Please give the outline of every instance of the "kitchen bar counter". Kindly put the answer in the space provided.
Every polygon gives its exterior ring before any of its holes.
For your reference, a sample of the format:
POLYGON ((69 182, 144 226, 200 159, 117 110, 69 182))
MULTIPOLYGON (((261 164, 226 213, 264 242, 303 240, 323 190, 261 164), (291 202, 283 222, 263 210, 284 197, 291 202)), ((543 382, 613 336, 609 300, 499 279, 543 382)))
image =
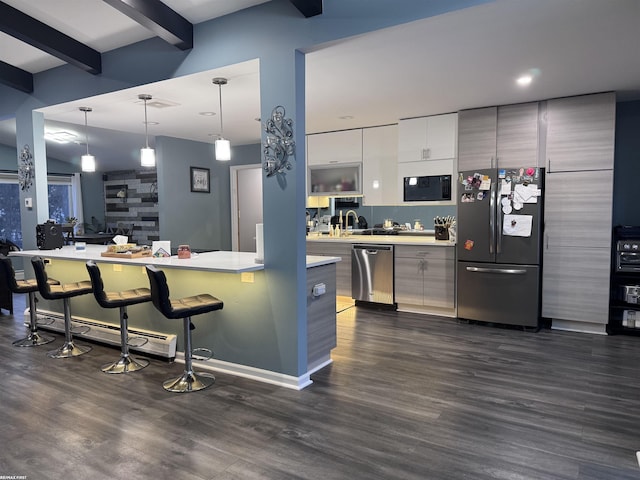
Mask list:
MULTIPOLYGON (((10 252, 12 256, 30 257, 39 256, 54 259, 76 260, 85 261, 92 260, 105 263, 143 265, 151 264, 161 268, 170 268, 200 270, 212 272, 233 273, 239 273, 264 270, 264 265, 255 261, 256 253, 246 252, 217 251, 194 254, 188 259, 180 259, 176 256, 162 258, 149 256, 136 258, 116 257, 104 257, 100 254, 106 251, 106 247, 101 245, 87 245, 85 250, 76 250, 75 246, 65 246, 60 249, 46 250, 31 250, 10 252)), ((307 256, 307 268, 310 268, 335 263, 341 260, 339 257, 307 256)))
MULTIPOLYGON (((211 348, 216 356, 206 362, 193 361, 197 368, 224 372, 300 390, 310 384, 310 374, 331 362, 331 350, 336 346, 336 266, 341 259, 335 256, 307 255, 306 300, 301 308, 306 314, 306 326, 300 324, 300 318, 286 318, 281 315, 279 304, 270 300, 269 285, 278 280, 280 273, 277 267, 269 268, 255 262, 256 253, 219 251, 200 253, 189 259, 144 257, 131 259, 100 256, 107 246, 87 245, 85 250, 76 251, 74 245, 52 250, 35 250, 11 252, 12 256, 25 257, 25 267, 30 267, 27 257, 39 256, 51 260, 46 269, 49 275, 63 283, 89 279, 85 261, 94 260, 99 264, 106 291, 123 290, 148 286, 149 282, 143 265, 152 264, 165 271, 173 299, 208 292, 224 302, 224 309, 193 317, 198 332, 194 335, 194 346, 211 348), (306 337, 306 372, 295 376, 282 372, 283 345, 288 345, 301 331, 306 337)), ((182 322, 165 318, 150 302, 132 306, 129 312, 129 327, 163 336, 174 334, 177 338, 177 360, 183 359, 182 322)), ((119 346, 118 309, 102 309, 92 294, 72 298, 72 313, 74 321, 87 322, 113 332, 119 346)), ((54 327, 63 325, 62 302, 39 298, 38 313, 56 318, 54 327)), ((83 335, 88 339, 103 340, 90 331, 83 335)))

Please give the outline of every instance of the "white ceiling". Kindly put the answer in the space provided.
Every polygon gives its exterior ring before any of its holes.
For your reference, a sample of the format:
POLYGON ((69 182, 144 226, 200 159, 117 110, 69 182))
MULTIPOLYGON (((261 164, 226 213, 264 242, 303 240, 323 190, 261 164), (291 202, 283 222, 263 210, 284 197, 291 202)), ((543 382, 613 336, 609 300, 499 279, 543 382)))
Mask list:
MULTIPOLYGON (((617 91, 620 100, 640 99, 640 0, 497 0, 491 3, 332 43, 307 53, 307 133, 394 123, 403 118, 450 112, 467 108, 514 103, 609 90, 617 91), (530 87, 524 90, 515 84, 515 77, 532 69, 539 73, 530 87)), ((149 125, 150 136, 163 135, 208 142, 219 129, 219 116, 207 117, 197 114, 204 111, 218 112, 218 90, 210 81, 215 76, 229 77, 229 84, 222 87, 224 132, 234 145, 260 142, 258 61, 254 61, 44 109, 47 130, 60 128, 77 133, 83 143, 84 117, 77 107, 90 106, 95 110, 88 115, 90 147, 102 170, 132 169, 137 165, 138 149, 144 141, 143 109, 137 94, 146 93, 172 107, 148 109, 149 125)), ((99 0, 29 0, 3 1, 103 52, 153 35, 99 0), (103 19, 99 28, 89 21, 98 10, 103 19), (70 6, 83 4, 84 13, 74 11, 70 6), (124 44, 114 45, 114 37, 124 44)), ((194 24, 229 12, 229 6, 244 8, 263 1, 215 0, 164 0, 194 24)), ((36 51, 22 57, 24 64, 5 58, 6 52, 26 48, 19 43, 10 47, 0 35, 0 60, 33 72, 51 67, 52 58, 36 51)), ((83 145, 60 146, 47 142, 48 154, 63 161, 83 154, 83 145)), ((0 123, 0 143, 15 145, 15 125, 10 121, 0 123)))

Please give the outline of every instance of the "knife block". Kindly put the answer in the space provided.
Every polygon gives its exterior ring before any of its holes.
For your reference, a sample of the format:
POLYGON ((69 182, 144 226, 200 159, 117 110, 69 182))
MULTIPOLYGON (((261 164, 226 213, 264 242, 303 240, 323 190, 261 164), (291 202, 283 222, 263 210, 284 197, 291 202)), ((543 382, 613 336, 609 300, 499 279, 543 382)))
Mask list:
POLYGON ((438 240, 449 240, 449 231, 447 227, 440 225, 436 225, 434 226, 435 230, 435 239, 438 240))

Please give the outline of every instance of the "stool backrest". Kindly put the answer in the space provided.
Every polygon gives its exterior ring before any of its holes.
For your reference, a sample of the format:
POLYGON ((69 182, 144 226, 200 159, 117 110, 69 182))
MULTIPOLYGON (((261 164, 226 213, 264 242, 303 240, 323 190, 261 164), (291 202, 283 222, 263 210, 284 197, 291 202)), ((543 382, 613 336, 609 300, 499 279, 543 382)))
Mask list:
POLYGON ((146 265, 146 269, 150 284, 152 304, 164 315, 169 318, 173 318, 171 303, 170 298, 170 293, 165 274, 163 271, 151 265, 146 265))
POLYGON ((7 256, 0 254, 0 277, 1 275, 0 285, 5 284, 10 291, 14 292, 18 290, 18 286, 16 282, 15 273, 11 260, 7 256))
POLYGON ((104 283, 102 279, 100 270, 96 263, 92 259, 86 263, 86 267, 88 271, 91 281, 94 295, 98 304, 104 308, 108 308, 112 305, 109 305, 106 294, 104 288, 104 283))
POLYGON ((43 258, 38 256, 34 256, 36 257, 32 257, 31 261, 38 286, 38 289, 43 297, 47 299, 54 300, 58 298, 53 296, 52 297, 51 292, 50 285, 48 281, 48 276, 45 269, 45 264, 43 258))

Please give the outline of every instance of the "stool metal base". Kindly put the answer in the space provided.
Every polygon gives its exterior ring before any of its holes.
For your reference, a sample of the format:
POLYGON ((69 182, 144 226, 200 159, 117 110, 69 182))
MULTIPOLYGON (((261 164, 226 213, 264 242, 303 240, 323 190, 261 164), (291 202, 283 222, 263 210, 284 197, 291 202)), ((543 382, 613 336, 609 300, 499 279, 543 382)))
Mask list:
POLYGON ((50 343, 54 341, 55 337, 48 336, 39 334, 38 332, 30 332, 28 336, 22 339, 14 341, 12 344, 18 347, 30 347, 42 345, 50 343))
POLYGON ((101 370, 105 373, 114 374, 119 374, 131 372, 135 371, 140 370, 148 366, 150 362, 146 359, 135 359, 129 356, 122 355, 118 361, 108 364, 104 365, 101 370))
POLYGON ((68 358, 78 356, 86 353, 92 350, 92 347, 87 345, 77 345, 72 341, 66 342, 59 349, 48 352, 48 357, 53 358, 68 358))
POLYGON ((206 389, 215 383, 215 377, 211 375, 199 373, 197 376, 194 372, 184 372, 181 376, 175 379, 168 380, 163 383, 163 388, 169 392, 180 393, 184 393, 206 389))

